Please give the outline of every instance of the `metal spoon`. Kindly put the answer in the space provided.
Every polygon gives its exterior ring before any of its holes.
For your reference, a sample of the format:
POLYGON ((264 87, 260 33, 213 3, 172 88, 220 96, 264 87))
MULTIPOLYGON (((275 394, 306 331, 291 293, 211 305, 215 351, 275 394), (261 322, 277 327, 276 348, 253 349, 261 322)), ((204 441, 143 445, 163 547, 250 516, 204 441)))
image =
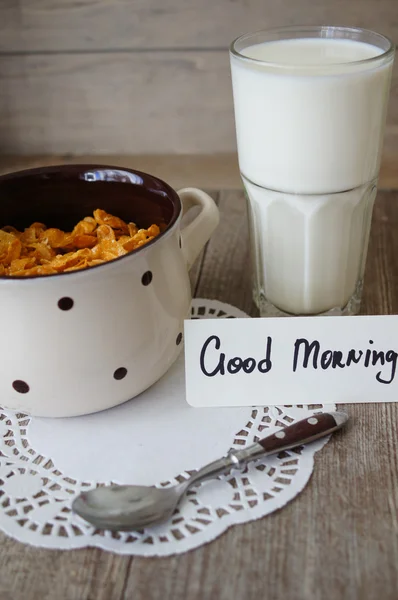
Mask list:
POLYGON ((228 455, 205 466, 185 481, 173 487, 163 488, 129 485, 102 486, 81 494, 73 501, 72 510, 97 528, 116 531, 127 531, 141 529, 167 520, 174 512, 181 499, 190 487, 229 471, 233 468, 242 469, 252 460, 309 443, 321 437, 326 436, 339 429, 347 422, 348 416, 343 412, 319 413, 318 414, 290 425, 241 450, 231 450, 228 455))

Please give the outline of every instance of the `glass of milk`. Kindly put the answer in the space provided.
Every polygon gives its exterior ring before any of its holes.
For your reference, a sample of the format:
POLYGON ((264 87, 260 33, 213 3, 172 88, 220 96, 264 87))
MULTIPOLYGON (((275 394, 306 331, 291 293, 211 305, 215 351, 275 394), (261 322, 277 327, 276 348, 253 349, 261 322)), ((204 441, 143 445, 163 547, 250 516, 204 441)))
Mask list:
POLYGON ((376 192, 394 53, 393 43, 384 36, 363 29, 336 27, 287 27, 242 35, 231 44, 230 54, 239 163, 247 200, 254 275, 254 297, 262 316, 331 314, 352 315, 359 311, 373 206, 376 192))

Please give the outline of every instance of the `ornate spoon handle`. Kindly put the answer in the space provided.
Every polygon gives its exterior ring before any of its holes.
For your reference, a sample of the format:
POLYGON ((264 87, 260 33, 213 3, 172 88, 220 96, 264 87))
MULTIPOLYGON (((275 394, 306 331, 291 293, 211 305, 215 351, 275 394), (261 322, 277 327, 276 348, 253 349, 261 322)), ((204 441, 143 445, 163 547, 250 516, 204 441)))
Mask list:
POLYGON ((348 415, 343 412, 319 413, 318 414, 299 421, 276 432, 241 450, 233 450, 226 456, 207 465, 201 469, 186 482, 186 489, 203 481, 227 472, 232 468, 242 469, 252 460, 266 455, 273 454, 312 442, 320 438, 328 435, 341 428, 348 421, 348 415))

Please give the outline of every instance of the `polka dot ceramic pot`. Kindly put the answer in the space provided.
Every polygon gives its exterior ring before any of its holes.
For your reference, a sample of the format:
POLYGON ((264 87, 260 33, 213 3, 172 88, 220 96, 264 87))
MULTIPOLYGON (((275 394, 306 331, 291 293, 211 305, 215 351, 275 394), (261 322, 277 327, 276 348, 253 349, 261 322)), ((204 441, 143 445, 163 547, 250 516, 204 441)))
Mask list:
POLYGON ((0 384, 0 405, 34 415, 50 417, 62 417, 86 414, 106 409, 135 397, 158 380, 175 361, 183 345, 183 321, 188 316, 191 298, 188 270, 217 225, 219 218, 217 207, 211 198, 202 191, 188 188, 177 193, 165 183, 150 175, 127 169, 90 165, 78 165, 37 169, 0 176, 0 226, 12 225, 21 230, 35 221, 70 231, 76 222, 100 208, 143 227, 162 222, 166 227, 160 235, 143 247, 113 261, 83 270, 60 274, 22 278, 0 277, 0 323, 1 339, 0 384), (198 207, 194 217, 184 228, 181 224, 182 215, 194 206, 198 207))

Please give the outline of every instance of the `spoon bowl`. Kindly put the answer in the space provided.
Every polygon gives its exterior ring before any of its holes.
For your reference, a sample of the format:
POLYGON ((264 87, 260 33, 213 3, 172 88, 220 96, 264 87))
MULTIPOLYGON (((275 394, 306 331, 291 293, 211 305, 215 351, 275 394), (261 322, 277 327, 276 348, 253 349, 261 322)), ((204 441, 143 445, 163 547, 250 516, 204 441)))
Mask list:
POLYGON ((74 512, 98 528, 119 531, 127 531, 132 529, 131 525, 134 521, 134 529, 139 529, 147 526, 155 522, 159 523, 165 521, 173 514, 179 499, 183 493, 182 485, 166 488, 157 488, 153 486, 134 486, 122 485, 102 486, 83 493, 74 500, 72 507, 74 512))

